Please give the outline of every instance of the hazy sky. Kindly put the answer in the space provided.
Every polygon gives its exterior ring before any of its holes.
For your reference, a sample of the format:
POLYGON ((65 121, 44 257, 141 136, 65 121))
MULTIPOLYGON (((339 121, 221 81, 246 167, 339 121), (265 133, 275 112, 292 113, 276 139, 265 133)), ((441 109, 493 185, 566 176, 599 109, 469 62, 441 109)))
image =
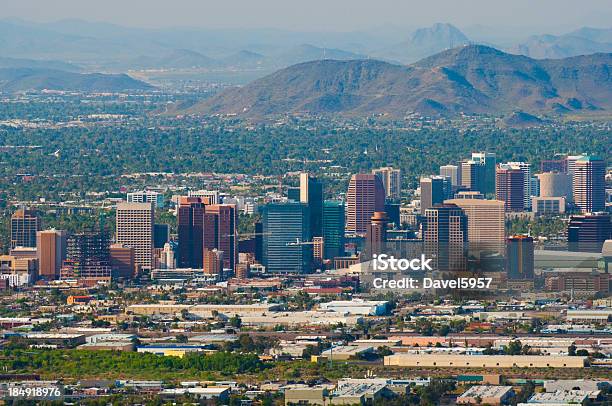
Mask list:
POLYGON ((424 26, 436 22, 449 22, 463 27, 475 25, 514 27, 573 28, 585 25, 601 27, 612 26, 612 0, 214 0, 5 0, 0 8, 0 18, 13 17, 37 21, 51 21, 67 18, 75 18, 116 23, 121 25, 147 27, 185 26, 209 28, 277 28, 313 31, 317 30, 338 31, 365 30, 390 24, 401 26, 424 26))

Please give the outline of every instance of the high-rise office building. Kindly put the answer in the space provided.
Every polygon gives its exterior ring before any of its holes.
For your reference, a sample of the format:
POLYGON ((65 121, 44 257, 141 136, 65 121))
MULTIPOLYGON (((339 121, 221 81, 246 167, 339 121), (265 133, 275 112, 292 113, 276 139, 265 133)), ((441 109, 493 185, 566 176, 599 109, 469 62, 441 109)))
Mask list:
POLYGON ((534 243, 532 237, 518 235, 509 237, 507 241, 506 272, 509 280, 534 280, 534 243))
POLYGON ((605 178, 606 164, 602 159, 594 156, 583 156, 575 160, 573 176, 573 195, 574 203, 583 213, 605 211, 605 178))
POLYGON ((571 184, 572 180, 570 175, 564 172, 546 172, 534 175, 539 179, 539 197, 563 197, 568 198, 571 194, 571 184))
POLYGON ((424 177, 420 179, 421 207, 421 213, 424 214, 426 210, 437 204, 441 204, 446 199, 450 198, 452 194, 452 187, 450 179, 451 178, 439 176, 432 176, 428 177, 424 177))
POLYGON ((523 180, 524 184, 523 191, 524 209, 527 210, 531 208, 532 185, 531 182, 532 177, 531 168, 531 164, 524 162, 508 162, 510 163, 500 164, 499 167, 503 169, 517 169, 523 171, 523 180))
POLYGON ((263 263, 266 267, 266 272, 273 273, 305 273, 311 271, 312 257, 312 246, 310 239, 308 206, 302 203, 294 202, 272 203, 265 206, 263 212, 263 263))
POLYGON ((487 186, 486 182, 487 178, 487 167, 484 161, 465 160, 461 164, 461 185, 471 191, 477 191, 486 194, 487 186))
POLYGON ((136 266, 135 250, 134 248, 126 245, 117 243, 117 244, 110 244, 110 263, 113 274, 115 276, 129 279, 133 277, 136 272, 137 264, 136 266))
POLYGON ((214 190, 213 191, 207 190, 190 191, 188 193, 188 197, 200 198, 202 203, 206 205, 217 204, 221 203, 219 192, 214 190))
POLYGON ((570 155, 572 156, 568 156, 565 158, 566 164, 566 169, 567 173, 573 176, 575 169, 575 162, 579 159, 583 157, 585 155, 570 155))
POLYGON ((571 216, 567 231, 568 241, 568 249, 569 251, 602 253, 602 248, 605 241, 612 238, 612 233, 611 214, 601 212, 599 213, 588 213, 581 215, 577 215, 571 216))
POLYGON ((388 218, 386 212, 375 212, 372 217, 366 236, 366 255, 369 256, 363 260, 368 260, 372 259, 373 255, 379 255, 385 251, 385 244, 387 240, 387 230, 388 218))
POLYGON ((159 192, 153 191, 141 191, 137 192, 133 192, 127 193, 127 203, 153 203, 154 207, 158 209, 164 207, 164 194, 159 192))
POLYGON ((347 232, 358 234, 365 234, 371 218, 375 211, 384 211, 385 199, 385 190, 379 176, 372 174, 356 174, 351 177, 347 194, 347 204, 346 209, 347 213, 346 228, 347 232))
POLYGON ((471 157, 471 161, 484 165, 484 190, 478 190, 484 194, 495 193, 496 171, 496 154, 488 152, 474 152, 471 157))
POLYGON ((453 204, 441 204, 426 210, 425 214, 426 220, 423 225, 424 231, 423 230, 425 252, 428 258, 431 258, 435 269, 442 271, 461 271, 466 270, 467 266, 468 232, 468 221, 467 217, 461 208, 453 204))
POLYGON ((37 232, 40 231, 41 225, 40 219, 36 211, 27 209, 18 209, 11 217, 11 248, 20 247, 30 247, 35 248, 36 246, 37 232))
POLYGON ((128 203, 122 202, 117 204, 116 213, 116 242, 134 249, 135 260, 136 264, 144 270, 151 270, 153 266, 153 238, 154 216, 154 207, 152 203, 128 203))
POLYGON ((524 202, 524 189, 525 185, 524 178, 524 172, 517 168, 502 168, 501 166, 497 168, 496 177, 496 199, 505 202, 505 210, 508 212, 520 212, 525 209, 524 202))
POLYGON ((468 225, 468 234, 469 250, 472 255, 479 256, 479 254, 486 252, 494 252, 504 255, 506 243, 505 226, 505 206, 503 201, 497 200, 471 199, 452 199, 444 201, 447 204, 453 204, 461 208, 467 217, 468 225))
POLYGON ((110 253, 110 239, 105 231, 94 231, 75 234, 70 235, 67 240, 67 253, 66 258, 61 269, 61 279, 76 279, 85 285, 93 285, 99 282, 110 282, 112 275, 110 253))
POLYGON ((155 249, 156 248, 163 249, 166 243, 170 242, 170 226, 167 224, 154 224, 154 232, 153 230, 154 237, 154 241, 153 245, 155 249))
POLYGON ((386 198, 393 201, 397 201, 400 200, 401 194, 401 173, 400 169, 395 169, 392 167, 384 167, 377 169, 373 170, 372 173, 380 178, 384 189, 386 198))
POLYGON ((307 204, 309 208, 310 224, 310 231, 313 236, 322 236, 323 207, 324 195, 322 182, 308 173, 300 173, 300 202, 307 204))
POLYGON ((323 229, 324 251, 324 259, 332 259, 336 257, 344 256, 344 252, 345 214, 345 207, 343 202, 337 201, 325 201, 323 208, 323 229))
POLYGON ((456 165, 443 165, 445 166, 440 166, 439 175, 443 177, 449 177, 451 182, 452 187, 456 187, 461 186, 461 168, 456 165))
POLYGON ((67 233, 62 230, 51 229, 37 232, 37 253, 39 272, 40 277, 47 280, 53 280, 59 278, 62 264, 66 257, 67 233))
POLYGON ((223 260, 222 265, 224 269, 230 269, 233 273, 238 259, 237 238, 237 226, 238 220, 236 206, 232 204, 220 204, 218 205, 207 205, 205 209, 204 220, 204 238, 203 243, 204 249, 211 250, 216 249, 223 252, 223 260))
POLYGON ((205 205, 200 197, 182 197, 179 199, 177 225, 178 231, 178 253, 177 262, 179 268, 187 268, 202 269, 203 265, 203 253, 204 247, 203 243, 204 233, 204 221, 205 205))

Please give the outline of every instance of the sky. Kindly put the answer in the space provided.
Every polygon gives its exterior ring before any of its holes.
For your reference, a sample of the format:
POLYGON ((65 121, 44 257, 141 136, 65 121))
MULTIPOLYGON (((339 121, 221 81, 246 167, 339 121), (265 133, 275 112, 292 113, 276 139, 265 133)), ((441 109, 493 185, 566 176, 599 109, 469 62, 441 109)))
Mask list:
POLYGON ((422 27, 437 22, 449 22, 461 27, 475 26, 525 28, 544 31, 571 29, 583 26, 612 27, 612 0, 5 0, 0 8, 0 18, 18 18, 31 21, 47 22, 70 18, 113 23, 126 26, 154 28, 173 27, 193 27, 213 29, 224 28, 273 28, 306 31, 355 31, 382 28, 387 26, 422 27))

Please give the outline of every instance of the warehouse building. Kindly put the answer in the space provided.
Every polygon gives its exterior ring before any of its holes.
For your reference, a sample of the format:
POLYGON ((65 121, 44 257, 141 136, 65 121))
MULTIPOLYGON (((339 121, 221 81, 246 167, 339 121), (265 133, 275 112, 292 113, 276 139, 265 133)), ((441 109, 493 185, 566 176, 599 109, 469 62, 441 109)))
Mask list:
POLYGON ((573 356, 547 356, 525 355, 458 355, 436 354, 395 354, 384 357, 384 365, 389 366, 412 367, 473 367, 496 368, 511 368, 515 367, 524 368, 584 368, 587 357, 573 356))

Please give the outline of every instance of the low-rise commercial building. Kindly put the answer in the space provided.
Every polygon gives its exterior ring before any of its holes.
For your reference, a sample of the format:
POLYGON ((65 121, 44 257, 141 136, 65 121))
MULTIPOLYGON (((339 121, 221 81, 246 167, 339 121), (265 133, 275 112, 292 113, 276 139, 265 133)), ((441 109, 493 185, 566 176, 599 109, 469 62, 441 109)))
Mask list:
POLYGON ((205 351, 205 348, 201 346, 187 345, 150 345, 150 346, 137 347, 137 352, 142 353, 151 353, 159 355, 168 356, 174 356, 182 358, 188 353, 195 352, 201 352, 205 351))
POLYGON ((333 301, 320 304, 320 309, 326 311, 332 311, 337 313, 357 315, 384 315, 387 311, 388 301, 367 301, 359 299, 355 299, 350 301, 333 301))
POLYGON ((374 350, 373 346, 365 346, 349 345, 347 346, 337 346, 329 349, 321 353, 321 356, 327 359, 342 361, 350 360, 359 358, 361 355, 374 350))
POLYGON ((539 404, 544 404, 549 405, 553 404, 570 405, 584 405, 589 397, 589 392, 577 390, 560 390, 553 392, 535 393, 528 401, 528 405, 539 404))
POLYGON ((514 395, 513 390, 511 386, 503 386, 477 385, 471 387, 465 392, 457 398, 457 404, 474 404, 497 405, 507 404, 514 395))
POLYGON ((581 368, 585 367, 586 357, 573 356, 547 356, 525 355, 458 355, 436 354, 396 354, 384 357, 384 365, 389 366, 412 367, 458 367, 511 368, 515 367, 524 368, 581 368))

